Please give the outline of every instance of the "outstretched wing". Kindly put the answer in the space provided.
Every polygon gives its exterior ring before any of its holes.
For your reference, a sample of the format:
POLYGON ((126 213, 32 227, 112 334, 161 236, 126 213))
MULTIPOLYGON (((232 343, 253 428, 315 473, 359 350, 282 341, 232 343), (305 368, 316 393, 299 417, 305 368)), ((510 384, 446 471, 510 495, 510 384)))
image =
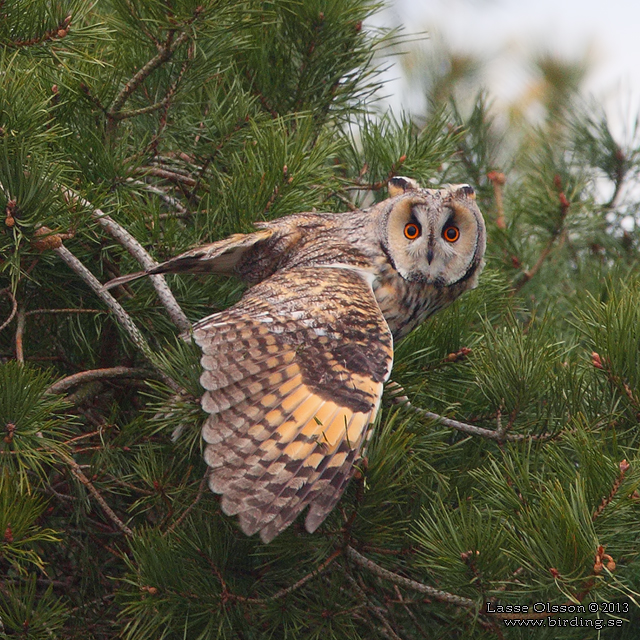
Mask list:
MULTIPOLYGON (((230 274, 235 273, 241 262, 250 258, 250 252, 258 246, 263 244, 274 236, 274 228, 266 228, 250 234, 235 234, 222 240, 195 248, 175 257, 148 270, 133 273, 113 279, 104 285, 105 290, 133 281, 148 275, 157 275, 173 273, 211 273, 230 274)), ((266 265, 256 264, 255 266, 265 270, 266 265)), ((269 251, 261 252, 268 255, 269 251)))
POLYGON ((210 488, 223 496, 222 509, 229 515, 238 515, 242 529, 249 536, 259 531, 263 541, 269 542, 311 504, 305 523, 308 531, 313 532, 336 505, 359 457, 370 424, 374 421, 379 405, 384 381, 389 377, 393 358, 393 339, 368 282, 359 272, 347 268, 324 267, 283 270, 252 288, 235 307, 204 319, 194 326, 194 338, 203 350, 201 385, 206 389, 201 405, 210 414, 203 428, 206 463, 211 467, 210 488))

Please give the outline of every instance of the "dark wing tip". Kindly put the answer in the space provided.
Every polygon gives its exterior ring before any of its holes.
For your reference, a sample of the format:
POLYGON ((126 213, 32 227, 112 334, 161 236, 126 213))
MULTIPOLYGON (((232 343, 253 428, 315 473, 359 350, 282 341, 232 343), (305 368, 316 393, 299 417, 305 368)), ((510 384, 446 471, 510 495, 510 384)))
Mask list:
POLYGON ((113 279, 106 283, 102 286, 101 291, 107 291, 121 285, 126 284, 130 282, 141 278, 149 274, 147 271, 134 272, 136 273, 129 274, 113 279))

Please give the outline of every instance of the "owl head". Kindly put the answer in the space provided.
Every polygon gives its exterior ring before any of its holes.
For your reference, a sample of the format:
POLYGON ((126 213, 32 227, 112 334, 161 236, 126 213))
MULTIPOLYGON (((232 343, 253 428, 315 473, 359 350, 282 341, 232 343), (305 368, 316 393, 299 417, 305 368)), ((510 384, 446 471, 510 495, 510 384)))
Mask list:
POLYGON ((397 177, 390 180, 389 192, 392 197, 387 201, 383 215, 383 234, 382 243, 395 268, 405 280, 432 284, 439 288, 465 283, 470 288, 474 287, 484 264, 483 259, 486 243, 486 232, 483 217, 477 206, 473 188, 466 184, 448 185, 439 189, 421 188, 410 178, 397 177))

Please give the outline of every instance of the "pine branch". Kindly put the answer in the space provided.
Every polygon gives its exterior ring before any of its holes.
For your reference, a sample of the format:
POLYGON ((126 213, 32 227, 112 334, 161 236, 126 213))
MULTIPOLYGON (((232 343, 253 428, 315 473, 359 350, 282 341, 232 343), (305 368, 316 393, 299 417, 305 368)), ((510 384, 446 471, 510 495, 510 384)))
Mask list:
POLYGON ((147 29, 144 21, 139 15, 137 9, 133 3, 129 0, 124 0, 125 3, 131 15, 136 18, 139 26, 142 33, 148 37, 150 41, 154 43, 159 52, 162 50, 162 45, 159 40, 155 37, 153 33, 147 29))
MULTIPOLYGON (((110 119, 117 119, 120 114, 122 108, 128 99, 133 93, 155 69, 170 60, 177 48, 185 42, 189 36, 187 29, 174 38, 176 32, 172 30, 157 55, 146 63, 125 85, 113 102, 107 113, 110 119)), ((202 12, 203 8, 197 7, 192 18, 185 26, 193 23, 202 12)))
POLYGON ((168 104, 171 96, 167 95, 160 101, 148 106, 133 110, 127 111, 121 111, 111 117, 116 120, 122 120, 137 117, 137 116, 149 114, 159 110, 168 104))
MULTIPOLYGON (((138 109, 127 111, 121 111, 111 117, 117 120, 121 120, 151 113, 164 108, 165 112, 161 118, 161 130, 166 126, 166 113, 169 105, 188 67, 188 61, 185 61, 182 66, 180 72, 175 80, 170 86, 164 98, 158 102, 152 105, 138 109)), ((159 139, 160 131, 154 137, 154 141, 148 146, 152 147, 156 146, 159 139)), ((189 59, 193 58, 193 48, 189 47, 189 59)))
POLYGON ((371 600, 366 592, 364 584, 360 584, 354 577, 346 573, 345 575, 354 589, 360 597, 364 605, 364 611, 368 613, 372 613, 382 625, 378 630, 382 635, 390 640, 403 640, 400 637, 392 627, 389 621, 387 620, 381 607, 376 606, 371 600))
MULTIPOLYGON (((76 201, 90 210, 93 218, 109 233, 147 270, 151 269, 158 264, 129 232, 98 208, 93 207, 88 201, 69 189, 63 188, 63 194, 68 201, 76 201)), ((191 324, 173 295, 162 275, 151 275, 150 279, 160 300, 173 322, 182 333, 188 333, 191 328, 191 324)))
POLYGON ((565 221, 570 208, 570 203, 563 191, 560 176, 556 175, 554 179, 554 183, 558 192, 559 205, 560 209, 560 219, 559 223, 544 247, 538 259, 532 268, 522 273, 519 279, 514 285, 513 293, 517 293, 528 282, 536 275, 554 248, 557 240, 560 239, 560 244, 562 244, 566 235, 566 230, 564 226, 565 221))
POLYGON ((399 604, 401 604, 403 608, 407 614, 411 619, 415 627, 423 638, 425 638, 425 640, 429 640, 429 637, 418 621, 417 618, 402 595, 397 585, 394 583, 394 591, 399 604))
MULTIPOLYGON (((477 604, 471 599, 440 590, 420 582, 405 577, 384 568, 362 555, 350 546, 346 546, 346 555, 356 563, 382 579, 387 580, 393 583, 424 594, 433 599, 467 609, 477 610, 477 604)), ((538 619, 560 615, 556 612, 519 613, 487 612, 485 604, 479 611, 485 615, 501 619, 538 619)))
POLYGON ((204 493, 211 469, 208 467, 200 483, 197 494, 194 500, 174 523, 165 531, 164 536, 172 532, 181 524, 200 501, 204 493))
MULTIPOLYGON (((143 336, 127 312, 109 292, 105 290, 97 278, 61 243, 54 250, 59 256, 94 292, 110 309, 119 323, 127 333, 133 342, 151 363, 155 367, 155 361, 154 354, 143 336)), ((156 369, 162 381, 179 394, 182 390, 179 385, 160 370, 156 369)))
POLYGON ((69 31, 72 18, 72 15, 68 15, 55 27, 45 32, 39 36, 26 40, 15 40, 6 42, 5 45, 11 48, 25 48, 51 41, 60 40, 67 36, 69 31))
POLYGON ((601 503, 593 514, 592 517, 592 521, 595 521, 608 505, 612 502, 620 487, 630 466, 626 459, 619 462, 619 474, 614 483, 609 495, 602 499, 601 503))

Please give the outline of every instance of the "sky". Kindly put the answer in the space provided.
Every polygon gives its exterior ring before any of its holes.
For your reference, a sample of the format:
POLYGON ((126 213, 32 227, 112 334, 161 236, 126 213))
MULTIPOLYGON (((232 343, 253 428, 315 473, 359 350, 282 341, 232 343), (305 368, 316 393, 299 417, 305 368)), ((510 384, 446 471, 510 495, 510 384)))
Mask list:
MULTIPOLYGON (((405 33, 410 34, 438 29, 455 52, 479 53, 487 62, 487 80, 492 95, 499 101, 509 101, 521 91, 531 76, 527 75, 526 58, 533 52, 547 51, 573 60, 587 54, 591 63, 591 70, 584 89, 604 104, 613 123, 622 128, 637 113, 640 103, 640 0, 395 0, 390 8, 375 18, 375 24, 403 25, 405 33)), ((386 90, 393 95, 388 102, 395 107, 400 106, 419 112, 420 100, 412 100, 401 80, 393 80, 386 90)), ((400 65, 395 64, 387 78, 398 78, 401 74, 400 65)))

